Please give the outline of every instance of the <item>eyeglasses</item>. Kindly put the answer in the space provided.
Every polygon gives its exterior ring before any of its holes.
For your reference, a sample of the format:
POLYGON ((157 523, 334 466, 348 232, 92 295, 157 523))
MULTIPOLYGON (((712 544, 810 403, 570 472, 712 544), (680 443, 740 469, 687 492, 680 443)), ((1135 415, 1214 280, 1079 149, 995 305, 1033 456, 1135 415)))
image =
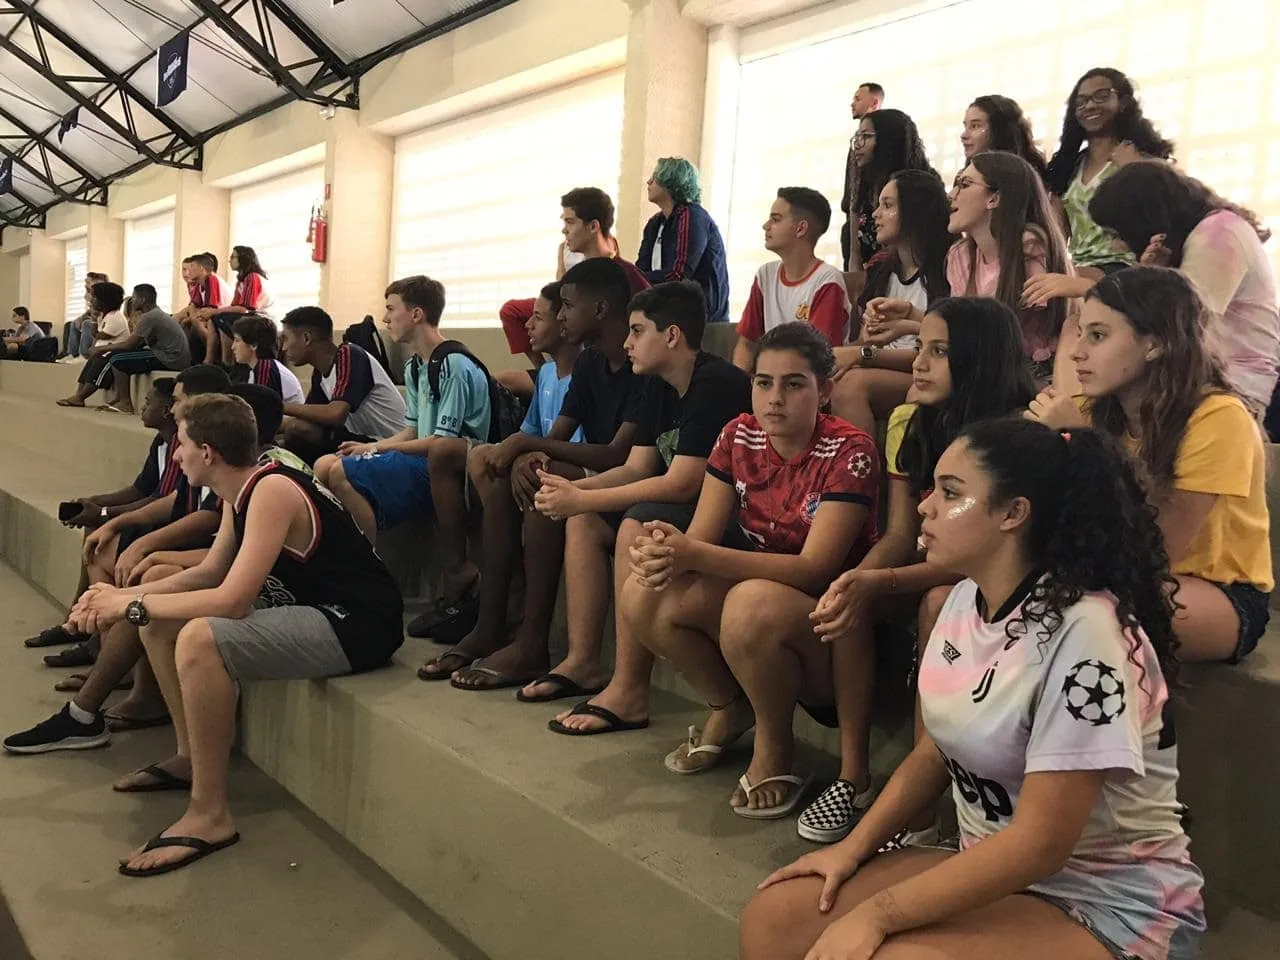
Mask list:
POLYGON ((1106 88, 1089 95, 1077 95, 1074 100, 1074 104, 1077 109, 1085 107, 1089 105, 1100 105, 1108 102, 1116 92, 1113 88, 1106 88))
POLYGON ((985 189, 990 189, 989 185, 982 181, 962 176, 957 176, 953 183, 953 189, 958 192, 973 186, 979 186, 985 189))

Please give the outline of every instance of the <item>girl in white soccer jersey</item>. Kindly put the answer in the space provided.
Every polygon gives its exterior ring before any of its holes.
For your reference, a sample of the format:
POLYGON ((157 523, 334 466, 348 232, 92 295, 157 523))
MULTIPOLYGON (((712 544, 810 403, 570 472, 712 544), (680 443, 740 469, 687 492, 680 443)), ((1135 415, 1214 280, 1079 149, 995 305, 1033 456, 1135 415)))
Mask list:
POLYGON ((1089 960, 1188 960, 1204 928, 1200 875, 1190 859, 1178 812, 1176 749, 1166 706, 1176 664, 1168 559, 1155 518, 1132 465, 1111 438, 1087 428, 1063 434, 1024 419, 980 423, 965 430, 937 462, 934 490, 921 506, 928 559, 965 575, 942 612, 922 660, 919 684, 926 733, 845 842, 803 857, 769 877, 744 914, 741 929, 742 960, 900 960, 946 958, 1089 960), (875 850, 951 782, 961 833, 961 850, 908 849, 877 856, 875 850))

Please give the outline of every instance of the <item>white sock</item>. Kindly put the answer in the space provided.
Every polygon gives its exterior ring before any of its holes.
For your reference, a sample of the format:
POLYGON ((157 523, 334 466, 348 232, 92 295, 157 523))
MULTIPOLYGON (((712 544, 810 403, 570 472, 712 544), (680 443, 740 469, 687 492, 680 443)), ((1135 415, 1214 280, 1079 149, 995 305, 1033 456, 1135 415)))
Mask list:
POLYGON ((73 699, 68 705, 71 718, 83 725, 89 725, 95 722, 96 718, 96 714, 90 711, 85 710, 77 705, 73 699))

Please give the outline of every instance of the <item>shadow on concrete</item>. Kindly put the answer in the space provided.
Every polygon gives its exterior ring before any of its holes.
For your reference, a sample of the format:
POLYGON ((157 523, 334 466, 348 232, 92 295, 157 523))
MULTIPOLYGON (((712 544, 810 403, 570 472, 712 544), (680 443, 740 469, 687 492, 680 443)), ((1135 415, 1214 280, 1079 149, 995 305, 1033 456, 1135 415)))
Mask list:
POLYGON ((27 948, 2 896, 0 896, 0 956, 8 960, 34 960, 27 948))

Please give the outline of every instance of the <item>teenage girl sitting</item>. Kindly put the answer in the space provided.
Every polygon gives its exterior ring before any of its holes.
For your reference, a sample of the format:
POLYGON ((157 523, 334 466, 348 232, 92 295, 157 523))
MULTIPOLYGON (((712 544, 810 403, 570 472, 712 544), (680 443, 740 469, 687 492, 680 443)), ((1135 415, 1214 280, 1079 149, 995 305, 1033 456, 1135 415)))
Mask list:
POLYGON ((920 505, 928 559, 966 577, 952 592, 926 649, 918 680, 926 731, 872 808, 843 843, 808 855, 770 876, 743 915, 740 931, 742 960, 932 960, 938 958, 1093 960, 1191 960, 1204 927, 1200 873, 1192 863, 1178 810, 1176 739, 1164 716, 1177 665, 1168 559, 1135 469, 1112 439, 1084 427, 1064 434, 1025 420, 1009 418, 972 425, 938 460, 932 494, 920 505), (950 781, 960 826, 960 852, 913 848, 876 856, 878 846, 927 806, 950 781))
MULTIPOLYGON (((859 647, 872 643, 872 623, 886 616, 918 614, 921 649, 951 586, 960 578, 924 560, 917 548, 920 526, 919 504, 932 490, 934 469, 940 455, 965 427, 982 419, 1020 413, 1036 393, 1024 361, 1018 319, 1008 307, 991 298, 947 298, 933 304, 920 327, 920 350, 913 368, 913 403, 901 405, 890 416, 885 445, 888 494, 887 529, 857 567, 839 576, 823 596, 811 616, 817 636, 838 646, 851 643, 859 647)), ((859 813, 837 783, 800 815, 799 835, 816 842, 835 842, 847 835, 859 813)), ((899 844, 937 842, 937 831, 931 809, 898 838, 899 844)))
POLYGON ((1127 269, 1103 279, 1089 294, 1081 315, 1082 332, 1072 357, 1077 366, 1084 399, 1080 404, 1052 389, 1039 395, 1028 415, 1051 425, 1069 428, 1087 422, 1125 442, 1143 463, 1177 584, 1176 601, 1180 609, 1174 622, 1182 660, 1240 660, 1254 649, 1269 620, 1268 596, 1273 587, 1263 441, 1257 422, 1229 387, 1218 363, 1203 344, 1204 307, 1188 280, 1175 270, 1146 266, 1127 269))
POLYGON ((945 269, 947 252, 953 240, 947 226, 950 215, 949 201, 941 180, 930 170, 903 170, 892 175, 880 193, 874 216, 876 237, 884 252, 867 267, 866 285, 857 305, 862 319, 862 332, 855 344, 837 349, 836 383, 832 396, 833 412, 874 436, 877 419, 883 419, 905 399, 911 384, 911 367, 916 355, 920 322, 912 318, 889 321, 867 305, 884 297, 909 302, 922 313, 930 302, 950 294, 945 269))
MULTIPOLYGON (((1024 303, 1023 289, 1028 278, 1047 272, 1070 273, 1071 269, 1062 232, 1050 210, 1046 192, 1037 174, 1023 159, 1011 153, 991 152, 976 154, 957 177, 951 194, 950 233, 965 236, 952 245, 945 266, 952 296, 992 296, 1018 313, 1021 322, 1025 352, 1033 377, 1042 382, 1050 381, 1057 342, 1066 314, 1066 302, 1057 298, 1040 307, 1024 303)), ((880 300, 868 305, 888 319, 921 319, 921 311, 903 300, 880 300)))
POLYGON ((823 645, 808 621, 818 598, 841 571, 860 561, 874 541, 879 457, 871 437, 842 420, 819 412, 829 397, 834 356, 823 334, 807 323, 785 323, 761 337, 753 371, 753 411, 728 423, 708 459, 707 474, 687 535, 664 523, 649 523, 631 550, 633 576, 623 586, 618 610, 632 639, 671 663, 712 708, 706 723, 665 759, 667 768, 677 774, 697 774, 719 763, 727 746, 755 726, 755 754, 729 803, 737 814, 754 820, 787 817, 799 803, 807 781, 793 774, 793 715, 798 702, 831 727, 836 713, 861 718, 845 739, 852 755, 843 760, 862 806, 870 805, 866 710, 874 677, 874 649, 868 644, 823 645))

